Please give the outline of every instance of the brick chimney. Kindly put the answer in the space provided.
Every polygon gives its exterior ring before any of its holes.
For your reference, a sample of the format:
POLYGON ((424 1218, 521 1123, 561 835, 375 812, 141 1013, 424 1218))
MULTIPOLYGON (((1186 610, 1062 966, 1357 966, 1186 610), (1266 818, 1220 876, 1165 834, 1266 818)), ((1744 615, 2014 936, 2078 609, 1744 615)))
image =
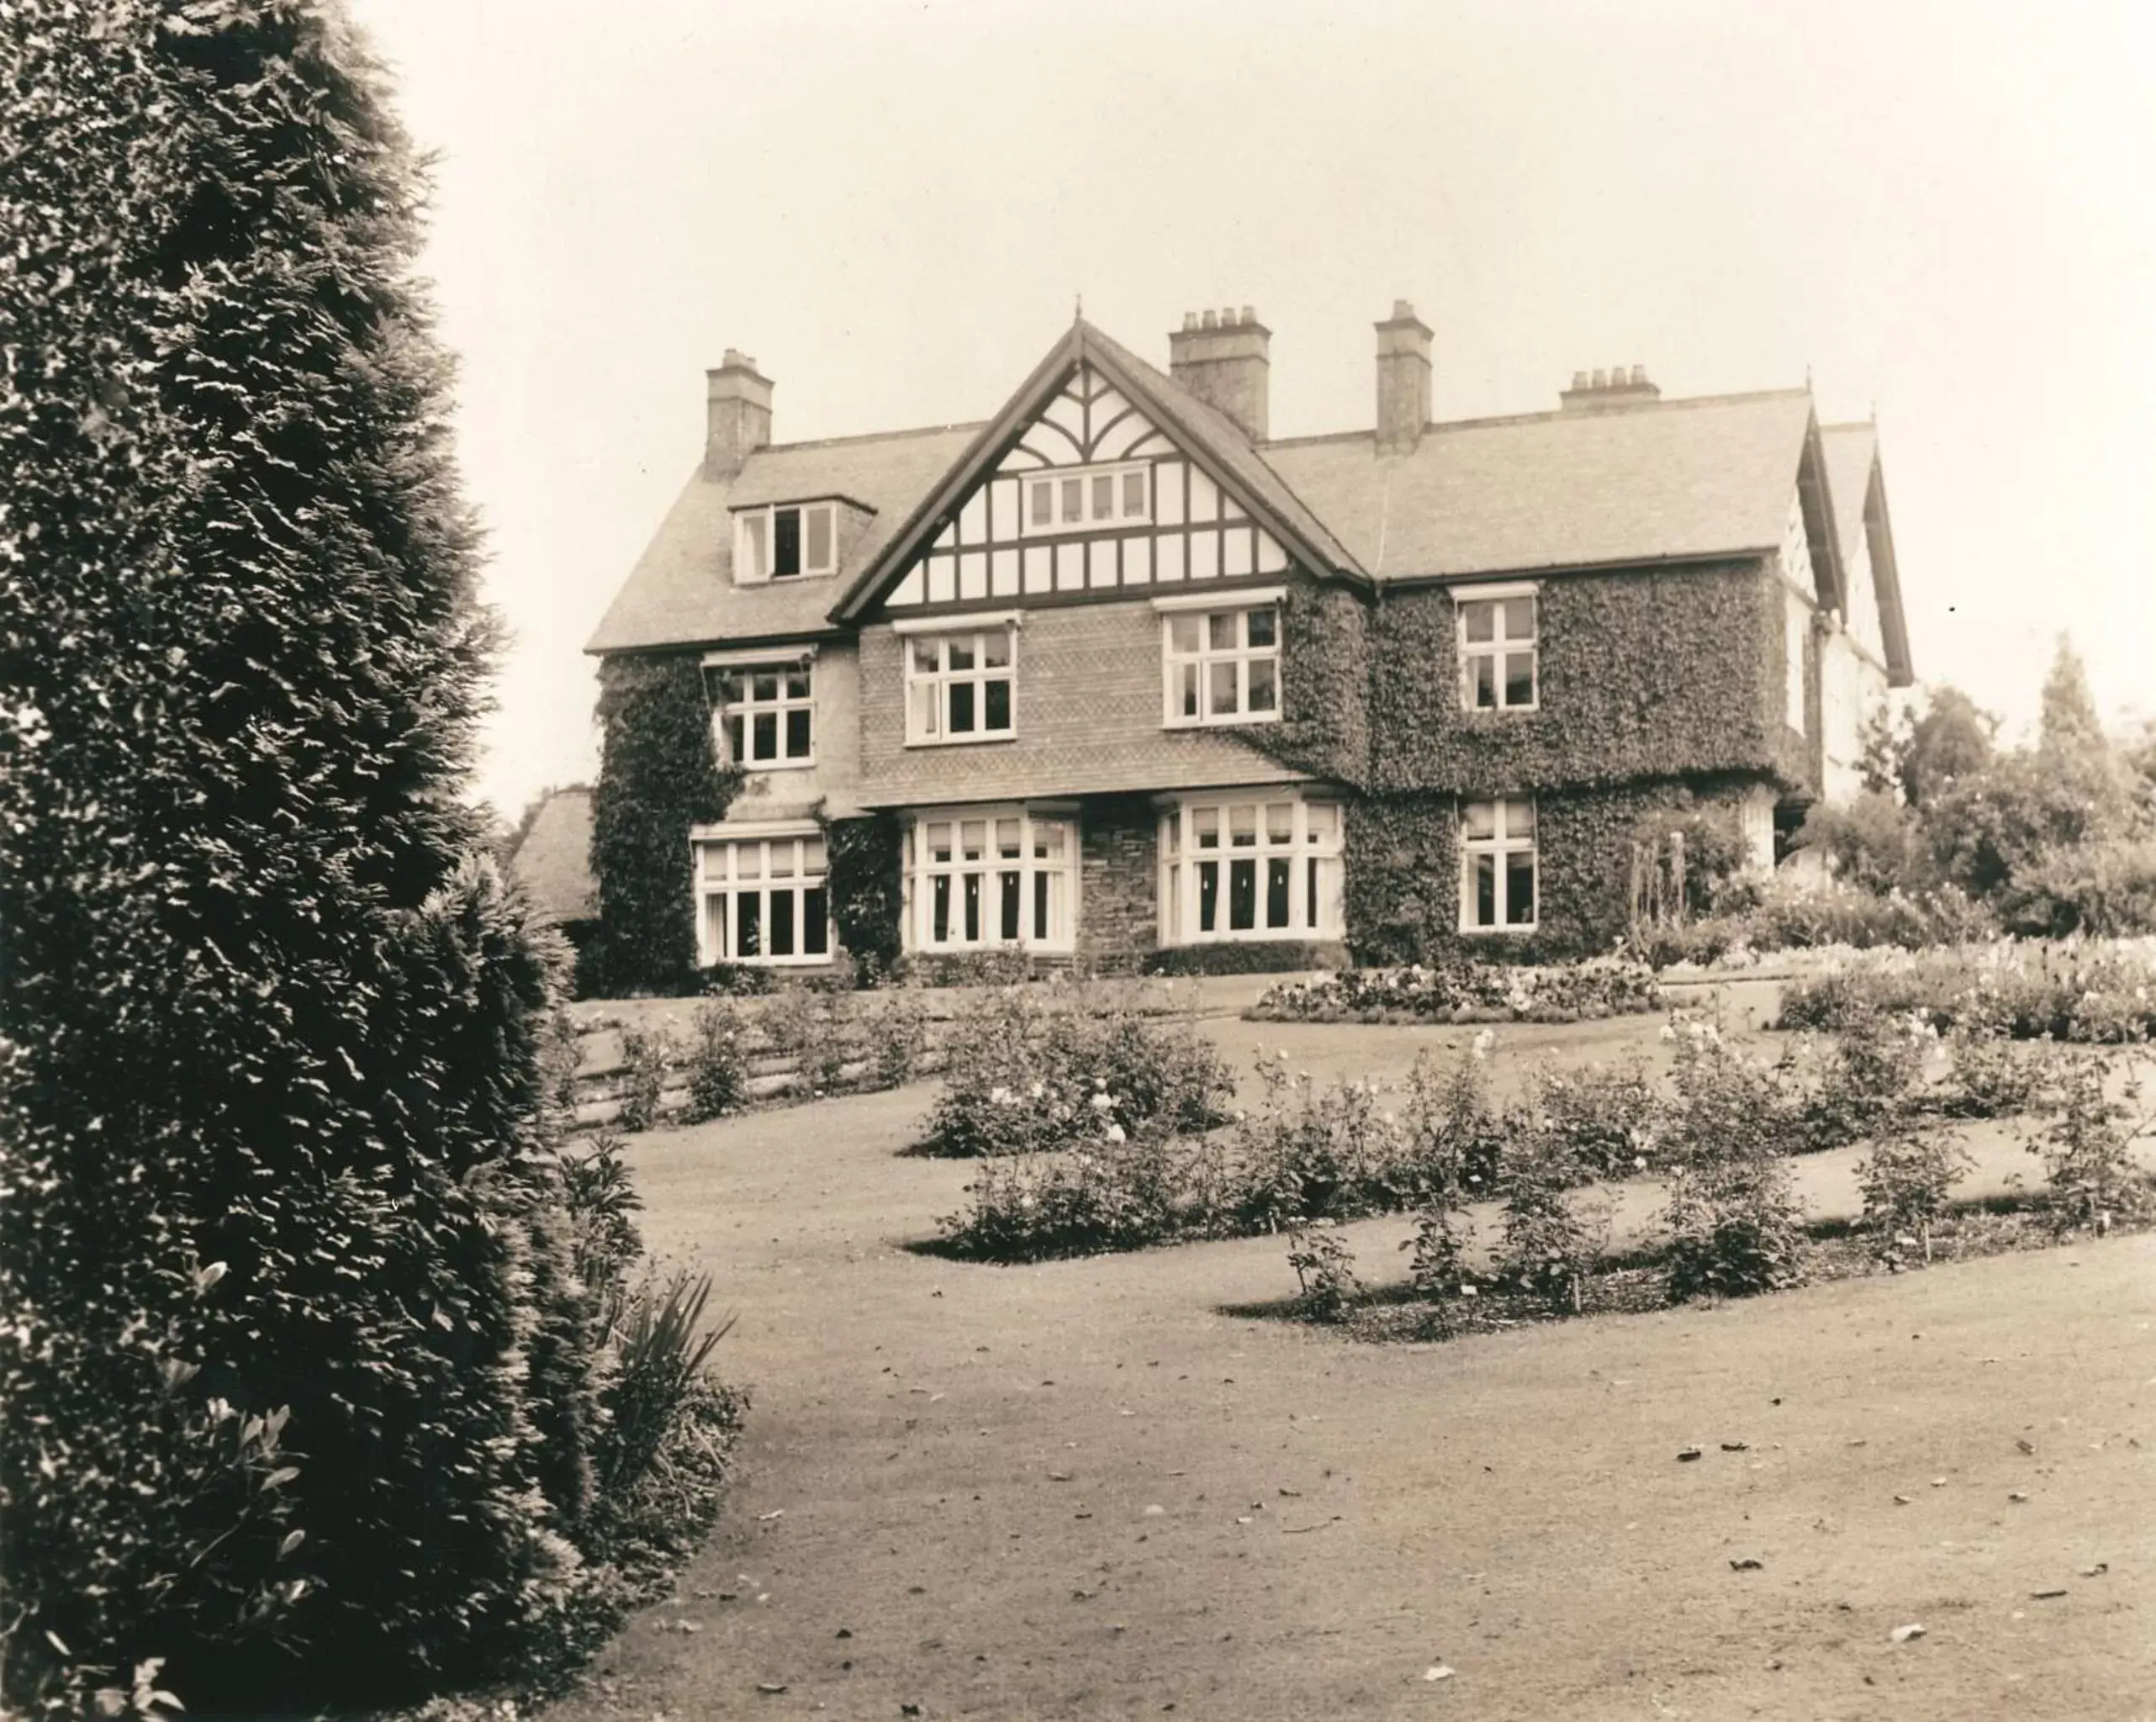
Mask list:
POLYGON ((1658 401, 1662 391, 1648 379, 1643 366, 1635 364, 1629 368, 1620 365, 1608 370, 1576 371, 1570 388, 1560 392, 1561 407, 1567 411, 1597 411, 1658 401))
POLYGON ((1431 409, 1431 330, 1418 319, 1409 302, 1396 299, 1392 316, 1375 325, 1377 337, 1376 445, 1381 455, 1413 452, 1429 420, 1431 409))
POLYGON ((1265 441, 1269 433, 1269 330, 1258 322, 1251 306, 1186 314, 1182 329, 1170 334, 1170 372, 1176 382, 1233 420, 1254 441, 1265 441))
POLYGON ((738 473, 750 454, 769 444, 771 436, 773 383, 758 373, 753 358, 728 347, 721 367, 707 370, 707 433, 703 471, 706 479, 727 479, 738 473))

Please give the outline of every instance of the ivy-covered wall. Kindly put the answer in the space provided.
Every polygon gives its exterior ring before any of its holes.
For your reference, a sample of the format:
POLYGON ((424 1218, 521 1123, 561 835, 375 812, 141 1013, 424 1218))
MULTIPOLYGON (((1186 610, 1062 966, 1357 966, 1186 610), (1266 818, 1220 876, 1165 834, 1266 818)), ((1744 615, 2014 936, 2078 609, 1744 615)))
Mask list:
POLYGON ((600 895, 600 926, 589 954, 590 979, 610 996, 682 990, 690 983, 696 964, 691 826, 722 818, 740 784, 740 774, 720 767, 700 660, 695 654, 609 657, 601 664, 598 714, 603 731, 601 771, 594 792, 590 858, 600 895))
POLYGON ((1290 585, 1282 615, 1283 707, 1281 722, 1243 732, 1253 744, 1286 765, 1357 787, 1366 781, 1371 747, 1371 610, 1367 600, 1349 588, 1302 578, 1290 585))
POLYGON ((1375 790, 1444 790, 1464 792, 1614 784, 1645 778, 1741 772, 1780 774, 1788 769, 1781 704, 1781 590, 1757 561, 1700 568, 1551 577, 1540 585, 1539 708, 1525 712, 1464 711, 1461 706, 1454 600, 1449 589, 1431 588, 1382 594, 1372 622, 1369 678, 1370 786, 1375 790))
POLYGON ((1460 930, 1459 797, 1427 791, 1373 795, 1357 799, 1348 813, 1346 880, 1349 947, 1362 964, 1438 960, 1466 953, 1488 960, 1540 961, 1604 952, 1628 930, 1630 847, 1636 827, 1654 815, 1696 805, 1735 822, 1739 800, 1755 778, 1720 776, 1699 779, 1655 778, 1620 784, 1536 792, 1539 922, 1533 933, 1462 933, 1460 930))

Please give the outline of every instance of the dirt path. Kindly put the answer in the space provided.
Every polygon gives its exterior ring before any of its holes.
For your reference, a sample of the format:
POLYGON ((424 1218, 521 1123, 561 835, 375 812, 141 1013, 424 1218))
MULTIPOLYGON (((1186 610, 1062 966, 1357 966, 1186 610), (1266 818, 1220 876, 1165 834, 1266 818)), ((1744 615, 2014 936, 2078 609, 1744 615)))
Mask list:
MULTIPOLYGON (((2156 1240, 2145 1237, 1818 1287, 1744 1305, 1583 1322, 1424 1347, 1370 1347, 1218 1312, 1292 1288, 1279 1239, 1240 1240, 1022 1269, 961 1265, 902 1250, 959 1202, 965 1166, 898 1157, 930 1095, 917 1089, 642 1138, 632 1150, 653 1248, 705 1261, 742 1321, 721 1355, 756 1396, 737 1489, 674 1604, 639 1615, 554 1722, 608 1718, 981 1716, 1640 1718, 2148 1718, 2156 1704, 2156 1240)), ((1283 1043, 1313 1075, 1405 1069, 1419 1032, 1219 1025, 1234 1057, 1283 1043)), ((1504 1059, 1585 1057, 1654 1030, 1643 1022, 1506 1033, 1504 1059)), ((1815 1209, 1851 1206, 1847 1153, 1805 1164, 1815 1209)), ((1350 1228, 1366 1269, 1384 1277, 1403 1222, 1350 1228)), ((2027 1159, 1995 1132, 1980 1147, 1988 1181, 2027 1159)))

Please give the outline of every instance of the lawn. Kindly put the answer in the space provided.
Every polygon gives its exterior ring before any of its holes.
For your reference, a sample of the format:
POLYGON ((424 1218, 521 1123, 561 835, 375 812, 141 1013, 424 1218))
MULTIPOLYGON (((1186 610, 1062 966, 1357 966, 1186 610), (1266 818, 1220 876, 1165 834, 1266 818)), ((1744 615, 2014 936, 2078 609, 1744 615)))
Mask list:
MULTIPOLYGON (((1350 1344, 1322 1332, 1223 1313, 1292 1289, 1280 1239, 1251 1239, 1014 1269, 962 1265, 905 1250, 958 1204, 967 1165, 900 1156, 932 1094, 923 1086, 643 1136, 631 1146, 653 1249, 700 1257, 742 1319, 721 1355, 756 1396, 732 1498, 673 1604, 638 1615, 557 1720, 671 1716, 1063 1716, 1595 1718, 2149 1717, 2156 1684, 2156 1239, 2145 1235, 1819 1286, 1750 1303, 1574 1322, 1427 1346, 1350 1344)), ((1208 1026, 1240 1069, 1260 1045, 1320 1075, 1404 1071, 1418 1047, 1468 1032, 1214 1022, 1208 1026)), ((1498 1031, 1498 1070, 1589 1058, 1653 1040, 1652 1019, 1498 1031)), ((1853 1209, 1850 1150, 1802 1163, 1815 1212, 1853 1209)), ((1346 1228, 1371 1279, 1397 1277, 1400 1219, 1346 1228)), ((1997 1130, 1979 1139, 1981 1189, 2027 1159, 1997 1130)), ((1620 1229, 1652 1202, 1631 1188, 1620 1229)))

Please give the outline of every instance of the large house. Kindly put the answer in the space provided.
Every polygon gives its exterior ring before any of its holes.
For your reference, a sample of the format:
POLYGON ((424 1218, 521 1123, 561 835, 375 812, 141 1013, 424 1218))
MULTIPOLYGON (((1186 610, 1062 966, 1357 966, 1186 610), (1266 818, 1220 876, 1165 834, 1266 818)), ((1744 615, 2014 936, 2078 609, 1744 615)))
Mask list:
POLYGON ((1808 388, 1667 400, 1637 367, 1577 373, 1546 413, 1431 423, 1431 332, 1403 302, 1376 326, 1374 428, 1276 440, 1268 428, 1269 332, 1247 308, 1186 317, 1164 373, 1081 319, 986 422, 791 444, 772 441, 774 384, 738 351, 710 372, 705 454, 589 647, 600 656, 670 654, 701 665, 720 757, 743 775, 723 818, 686 828, 700 961, 813 966, 832 960, 845 918, 827 878, 834 829, 869 819, 890 845, 895 947, 916 956, 1013 947, 1051 958, 1256 967, 1457 951, 1532 954, 1605 948, 1625 930, 1641 821, 1682 807, 1723 819, 1762 869, 1810 802, 1854 793, 1863 720, 1912 673, 1873 426, 1818 424, 1808 388))

